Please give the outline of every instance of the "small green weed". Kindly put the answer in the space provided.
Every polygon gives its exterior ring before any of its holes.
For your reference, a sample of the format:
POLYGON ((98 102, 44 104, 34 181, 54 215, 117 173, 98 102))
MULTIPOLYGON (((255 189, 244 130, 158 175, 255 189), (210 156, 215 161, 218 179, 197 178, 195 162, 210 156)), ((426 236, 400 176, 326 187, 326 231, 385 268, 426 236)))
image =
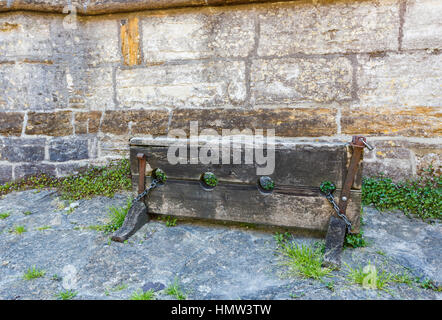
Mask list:
POLYGON ((166 226, 168 227, 172 227, 176 226, 177 219, 175 218, 173 218, 169 216, 167 216, 165 220, 166 220, 166 226))
POLYGON ((43 226, 38 228, 37 227, 37 231, 42 231, 46 230, 51 229, 51 226, 43 226))
POLYGON ((33 214, 32 213, 31 211, 30 211, 26 211, 22 213, 26 216, 33 214))
POLYGON ((344 246, 347 247, 356 248, 361 247, 365 247, 367 246, 367 242, 364 238, 363 236, 363 232, 361 229, 360 233, 356 234, 352 234, 348 233, 345 238, 344 246))
POLYGON ((442 292, 442 285, 441 287, 437 287, 430 279, 425 278, 425 279, 419 281, 420 283, 420 287, 424 289, 427 289, 432 290, 438 292, 442 292))
POLYGON ((26 228, 23 226, 16 226, 9 232, 12 232, 19 235, 25 232, 27 232, 26 228))
POLYGON ((0 213, 0 220, 3 220, 9 217, 10 216, 10 212, 3 212, 5 213, 0 213))
POLYGON ((25 276, 23 276, 25 280, 31 280, 37 278, 42 277, 45 275, 45 271, 37 269, 36 266, 31 267, 33 268, 28 268, 28 269, 24 275, 25 276))
POLYGON ((133 300, 154 300, 155 298, 155 294, 153 290, 151 290, 144 292, 141 290, 133 293, 130 299, 133 300))
POLYGON ((178 283, 178 278, 175 278, 173 283, 168 286, 165 290, 165 292, 166 294, 174 297, 178 300, 185 300, 187 297, 183 290, 180 286, 179 281, 178 283))
POLYGON ((76 292, 72 290, 64 290, 66 291, 59 292, 56 296, 58 299, 63 300, 70 300, 77 296, 77 292, 76 292))

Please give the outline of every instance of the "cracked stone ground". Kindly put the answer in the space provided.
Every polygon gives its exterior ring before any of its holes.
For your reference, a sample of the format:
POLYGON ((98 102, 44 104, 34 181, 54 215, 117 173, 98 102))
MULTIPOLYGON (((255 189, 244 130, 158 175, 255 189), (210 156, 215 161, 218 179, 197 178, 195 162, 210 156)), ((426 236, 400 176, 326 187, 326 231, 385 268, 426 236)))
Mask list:
MULTIPOLYGON (((386 290, 365 289, 359 285, 353 284, 346 279, 346 266, 320 281, 287 275, 285 268, 279 264, 279 258, 275 250, 277 245, 272 233, 251 229, 180 222, 174 227, 166 227, 164 222, 156 220, 144 226, 126 243, 109 242, 109 235, 86 227, 107 223, 109 206, 125 206, 128 194, 118 194, 112 199, 101 197, 78 201, 78 206, 72 212, 62 209, 56 192, 31 190, 9 194, 0 199, 0 213, 11 212, 8 217, 0 220, 0 299, 54 299, 65 287, 72 286, 77 293, 76 299, 129 299, 134 292, 150 286, 166 287, 177 279, 189 299, 442 299, 442 292, 421 288, 418 284, 390 283, 386 290), (45 271, 45 276, 31 280, 25 280, 23 276, 27 269, 33 266, 45 271), (15 226, 24 226, 27 231, 20 234, 9 232, 15 226), (326 284, 333 281, 332 291, 326 284)), ((416 219, 410 219, 398 212, 381 213, 367 206, 364 210, 364 232, 369 244, 366 248, 345 249, 342 260, 350 267, 366 266, 369 262, 392 274, 401 274, 407 270, 414 276, 432 279, 437 285, 442 283, 442 223, 428 224, 416 219)), ((295 237, 294 242, 311 244, 322 239, 295 237)), ((173 299, 161 290, 156 293, 156 299, 173 299)))

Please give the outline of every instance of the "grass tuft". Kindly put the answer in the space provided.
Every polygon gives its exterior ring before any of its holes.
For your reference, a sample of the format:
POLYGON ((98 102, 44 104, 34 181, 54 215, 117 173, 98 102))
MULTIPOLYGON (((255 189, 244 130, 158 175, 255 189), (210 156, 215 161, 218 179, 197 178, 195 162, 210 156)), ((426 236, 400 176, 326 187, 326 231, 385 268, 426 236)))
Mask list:
POLYGON ((37 269, 36 266, 31 267, 33 268, 28 268, 28 269, 24 275, 25 276, 23 276, 25 280, 31 280, 37 278, 42 277, 45 275, 45 271, 37 269))
POLYGON ((349 265, 345 264, 347 268, 347 280, 352 283, 359 284, 365 288, 372 289, 386 290, 393 277, 390 273, 383 271, 379 272, 376 267, 370 264, 363 268, 364 267, 351 268, 349 265))
POLYGON ((130 299, 133 300, 154 300, 155 298, 155 294, 153 290, 151 290, 144 292, 141 290, 133 293, 130 299))
POLYGON ((77 292, 76 292, 72 290, 64 290, 66 291, 59 292, 56 296, 58 299, 63 300, 70 300, 77 296, 77 292))
POLYGON ((175 297, 178 300, 186 300, 187 297, 184 291, 181 287, 179 283, 178 278, 175 278, 173 283, 172 283, 165 289, 165 293, 168 295, 175 297))
POLYGON ((111 206, 109 209, 109 216, 110 220, 107 224, 103 226, 103 231, 105 231, 105 233, 111 233, 117 230, 122 226, 126 216, 132 205, 132 200, 128 197, 126 204, 126 206, 122 207, 117 207, 111 206))
POLYGON ((290 273, 295 275, 318 280, 330 273, 331 269, 322 267, 324 246, 317 243, 312 247, 303 244, 299 245, 296 243, 290 242, 284 238, 279 243, 277 250, 282 256, 282 260, 281 264, 287 266, 290 273))

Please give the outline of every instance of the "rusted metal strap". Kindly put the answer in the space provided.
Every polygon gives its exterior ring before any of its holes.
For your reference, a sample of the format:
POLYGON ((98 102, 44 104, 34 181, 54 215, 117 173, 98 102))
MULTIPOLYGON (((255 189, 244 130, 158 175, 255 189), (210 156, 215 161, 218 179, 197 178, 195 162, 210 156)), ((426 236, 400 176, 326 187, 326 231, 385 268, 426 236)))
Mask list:
POLYGON ((350 192, 358 169, 364 146, 370 149, 374 149, 366 142, 366 138, 362 136, 353 136, 351 144, 352 148, 353 146, 353 151, 352 155, 345 180, 342 188, 341 193, 339 200, 339 206, 341 214, 345 215, 350 196, 350 192))
POLYGON ((146 160, 146 155, 142 153, 138 153, 137 155, 139 167, 139 177, 138 190, 138 194, 141 194, 145 189, 145 180, 146 160))

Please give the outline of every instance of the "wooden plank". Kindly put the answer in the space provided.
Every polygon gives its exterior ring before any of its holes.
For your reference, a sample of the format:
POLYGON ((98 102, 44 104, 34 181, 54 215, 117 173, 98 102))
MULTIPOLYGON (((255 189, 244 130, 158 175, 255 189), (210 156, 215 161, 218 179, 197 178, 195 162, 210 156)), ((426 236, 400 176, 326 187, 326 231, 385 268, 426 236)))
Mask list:
MULTIPOLYGON (((324 145, 317 146, 300 144, 290 148, 277 148, 275 151, 275 171, 270 175, 277 185, 285 185, 310 186, 319 187, 322 182, 327 180, 335 183, 338 188, 341 187, 346 174, 347 154, 347 149, 345 145, 341 144, 337 144, 336 146, 324 145)), ((138 166, 136 156, 137 152, 146 154, 148 163, 152 169, 161 168, 171 179, 195 180, 199 180, 202 173, 209 171, 215 173, 220 181, 225 181, 239 183, 255 184, 259 177, 257 174, 257 164, 244 164, 245 150, 241 149, 241 164, 190 164, 190 158, 183 164, 170 164, 167 158, 167 153, 168 147, 164 146, 132 146, 130 151, 131 153, 131 170, 134 175, 138 175, 138 166)), ((230 159, 230 163, 234 162, 231 150, 230 159)), ((189 155, 189 148, 187 145, 187 151, 189 155)))
MULTIPOLYGON (((156 188, 146 200, 146 204, 150 213, 193 218, 199 218, 262 224, 280 226, 293 227, 326 232, 333 210, 331 205, 317 188, 301 188, 290 186, 279 186, 270 194, 262 194, 255 185, 241 184, 222 182, 210 192, 202 188, 199 181, 170 179, 163 185, 156 188)), ((347 214, 354 227, 352 232, 359 232, 359 221, 361 201, 361 195, 359 191, 352 191, 347 214)), ((339 194, 340 189, 335 192, 339 194)))

